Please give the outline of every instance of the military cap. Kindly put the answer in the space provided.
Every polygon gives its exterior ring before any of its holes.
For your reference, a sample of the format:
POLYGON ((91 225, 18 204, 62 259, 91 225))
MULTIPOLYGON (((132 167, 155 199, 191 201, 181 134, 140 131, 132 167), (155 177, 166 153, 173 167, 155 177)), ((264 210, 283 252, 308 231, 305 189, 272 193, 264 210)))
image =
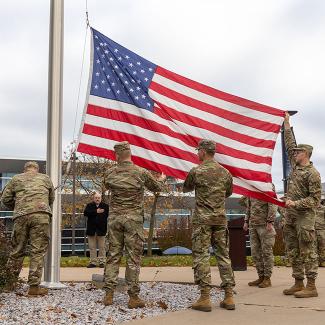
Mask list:
POLYGON ((114 146, 114 150, 116 153, 120 153, 126 150, 130 150, 130 146, 128 142, 127 141, 123 141, 123 142, 116 143, 114 146))
POLYGON ((296 148, 292 149, 298 151, 305 151, 311 155, 313 150, 313 147, 311 145, 305 144, 298 144, 296 148))
POLYGON ((27 162, 26 162, 24 166, 24 170, 31 168, 39 169, 39 166, 37 162, 33 161, 29 161, 27 162))
POLYGON ((211 140, 203 139, 201 140, 200 140, 196 149, 199 150, 199 149, 203 149, 209 152, 215 152, 216 150, 216 142, 211 140))

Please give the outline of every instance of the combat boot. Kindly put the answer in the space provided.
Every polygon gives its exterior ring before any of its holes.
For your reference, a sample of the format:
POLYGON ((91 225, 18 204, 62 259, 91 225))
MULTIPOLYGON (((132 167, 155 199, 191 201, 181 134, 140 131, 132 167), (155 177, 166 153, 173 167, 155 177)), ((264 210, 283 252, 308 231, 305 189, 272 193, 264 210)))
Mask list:
POLYGON ((264 278, 265 277, 259 277, 257 280, 249 282, 248 285, 251 286, 257 286, 261 283, 263 282, 264 278))
POLYGON ((283 290, 283 294, 286 295, 293 295, 297 292, 303 290, 305 288, 304 285, 303 280, 299 279, 295 279, 295 283, 291 288, 283 290))
POLYGON ((224 300, 220 302, 220 307, 229 310, 234 310, 235 308, 235 304, 233 298, 233 292, 232 288, 225 288, 225 296, 224 300))
POLYGON ((318 295, 318 293, 315 284, 315 279, 313 279, 307 278, 307 284, 305 288, 304 288, 300 291, 294 293, 294 296, 297 298, 304 298, 317 297, 318 295))
POLYGON ((129 309, 140 308, 144 308, 145 306, 145 301, 142 300, 139 296, 135 294, 136 295, 130 295, 129 301, 128 303, 128 307, 129 309))
POLYGON ((37 285, 32 285, 29 287, 28 294, 28 295, 33 296, 41 296, 46 295, 48 294, 48 290, 47 288, 43 288, 37 285))
POLYGON ((109 306, 113 304, 113 291, 107 291, 105 294, 103 301, 103 303, 105 306, 109 306))
POLYGON ((191 305, 191 308, 197 310, 207 312, 211 312, 212 308, 210 297, 210 288, 206 289, 205 287, 205 289, 201 289, 201 294, 199 298, 195 303, 191 305))
POLYGON ((272 286, 271 282, 270 277, 264 277, 263 281, 257 286, 260 288, 265 288, 270 287, 272 286))

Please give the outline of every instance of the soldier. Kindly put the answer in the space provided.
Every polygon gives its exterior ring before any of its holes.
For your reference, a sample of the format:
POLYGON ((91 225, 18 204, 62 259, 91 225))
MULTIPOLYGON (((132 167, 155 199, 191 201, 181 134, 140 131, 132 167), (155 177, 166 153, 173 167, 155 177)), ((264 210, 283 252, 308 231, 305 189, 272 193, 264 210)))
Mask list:
POLYGON ((217 162, 214 159, 216 147, 216 142, 209 140, 201 140, 198 145, 198 158, 202 163, 196 167, 192 168, 187 176, 183 186, 183 192, 189 192, 195 190, 196 205, 192 221, 193 225, 192 244, 194 279, 195 283, 199 285, 201 296, 190 308, 202 311, 211 311, 211 302, 210 298, 211 282, 211 274, 209 260, 210 256, 209 251, 210 244, 213 248, 217 259, 220 276, 222 281, 221 286, 225 291, 225 299, 220 303, 220 307, 230 310, 235 309, 235 304, 233 300, 233 288, 235 285, 234 277, 229 256, 229 235, 227 227, 227 222, 225 210, 225 199, 232 194, 232 177, 230 173, 217 162))
POLYGON ((45 254, 47 250, 49 241, 49 228, 51 213, 51 209, 54 199, 54 190, 53 185, 50 179, 47 175, 39 173, 39 165, 35 162, 27 162, 24 167, 24 173, 15 175, 7 185, 4 191, 1 199, 3 204, 9 208, 14 209, 13 217, 14 223, 12 237, 12 249, 7 264, 7 272, 13 274, 14 280, 17 280, 21 270, 27 244, 28 240, 30 245, 30 261, 28 282, 29 288, 28 295, 47 295, 48 289, 39 287, 41 280, 45 254))
POLYGON ((305 144, 296 145, 291 129, 289 121, 289 115, 287 112, 284 123, 284 131, 285 143, 292 169, 288 182, 286 205, 287 209, 286 214, 286 222, 284 230, 286 240, 293 271, 292 275, 295 280, 295 284, 290 288, 283 291, 284 295, 293 295, 298 298, 305 298, 318 296, 317 290, 315 284, 318 268, 318 262, 315 244, 315 219, 316 209, 319 205, 321 198, 321 181, 319 173, 313 165, 310 159, 313 150, 312 146, 305 144), (303 282, 305 274, 307 278, 306 288, 303 282))
POLYGON ((141 308, 145 307, 145 303, 138 295, 140 291, 139 280, 140 265, 144 239, 143 232, 143 227, 144 209, 143 204, 145 187, 153 192, 160 192, 166 175, 161 175, 159 179, 155 180, 149 172, 133 164, 131 160, 131 154, 129 142, 124 141, 116 144, 114 148, 117 160, 117 164, 108 170, 105 186, 111 191, 110 212, 110 217, 108 223, 108 252, 105 271, 105 282, 104 289, 106 293, 103 302, 106 306, 113 305, 113 295, 117 282, 119 270, 119 265, 124 247, 127 255, 127 263, 125 275, 126 281, 128 285, 128 293, 130 298, 128 304, 128 308, 141 308))
POLYGON ((267 202, 252 198, 247 198, 247 206, 245 219, 243 229, 247 231, 249 223, 249 229, 251 249, 252 257, 255 264, 258 275, 258 279, 247 284, 250 286, 257 286, 260 288, 266 288, 271 286, 271 277, 274 263, 273 248, 275 241, 275 230, 273 226, 277 209, 275 205, 267 202))
POLYGON ((325 200, 322 200, 321 204, 320 205, 317 210, 315 226, 317 243, 318 258, 319 266, 321 267, 325 267, 325 200))

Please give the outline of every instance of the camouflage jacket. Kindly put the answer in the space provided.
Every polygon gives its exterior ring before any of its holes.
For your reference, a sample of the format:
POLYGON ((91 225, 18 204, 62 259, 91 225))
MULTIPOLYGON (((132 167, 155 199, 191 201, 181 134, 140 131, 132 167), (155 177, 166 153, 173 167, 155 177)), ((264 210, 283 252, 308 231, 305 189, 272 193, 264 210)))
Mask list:
POLYGON ((286 212, 286 208, 284 207, 282 207, 278 206, 277 210, 280 215, 280 226, 283 228, 285 225, 286 212))
POLYGON ((226 225, 227 223, 225 208, 225 199, 232 194, 232 177, 228 170, 227 170, 214 160, 208 160, 191 169, 183 185, 183 192, 189 192, 195 190, 195 197, 196 201, 195 210, 193 216, 193 223, 196 224, 221 225, 226 225))
POLYGON ((325 207, 324 205, 320 205, 320 206, 317 210, 316 214, 315 229, 320 230, 325 230, 325 207))
POLYGON ((156 180, 154 178, 148 171, 135 165, 131 162, 125 161, 110 168, 106 174, 105 183, 106 188, 111 191, 110 204, 110 220, 112 220, 116 217, 123 216, 136 221, 143 221, 144 211, 144 189, 146 188, 153 192, 160 192, 163 188, 163 183, 156 180))
POLYGON ((253 226, 266 225, 267 222, 274 222, 276 213, 277 211, 277 206, 271 203, 252 198, 248 198, 247 203, 246 215, 245 220, 249 222, 250 226, 253 226))
POLYGON ((54 190, 52 182, 48 176, 44 174, 31 172, 26 172, 14 176, 7 185, 4 190, 1 199, 2 204, 8 208, 14 210, 13 218, 37 212, 44 212, 51 215, 52 213, 51 209, 54 199, 54 190))
MULTIPOLYGON (((321 180, 320 175, 311 162, 308 166, 301 166, 296 164, 293 148, 297 147, 292 133, 290 129, 285 129, 284 133, 286 149, 288 154, 288 156, 292 169, 288 179, 287 198, 293 201, 297 204, 294 208, 288 208, 286 214, 298 218, 302 216, 302 213, 310 216, 310 218, 315 217, 315 210, 319 205, 321 198, 321 180)), ((311 224, 315 221, 311 220, 311 224)))

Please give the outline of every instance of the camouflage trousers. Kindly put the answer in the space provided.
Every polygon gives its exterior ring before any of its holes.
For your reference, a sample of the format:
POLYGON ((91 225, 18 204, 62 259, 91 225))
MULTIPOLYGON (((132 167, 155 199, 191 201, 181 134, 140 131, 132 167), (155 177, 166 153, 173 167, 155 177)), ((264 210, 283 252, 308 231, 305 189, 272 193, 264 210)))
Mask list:
POLYGON ((274 264, 273 248, 275 241, 275 230, 269 231, 266 229, 266 225, 262 225, 258 226, 250 226, 249 231, 250 236, 251 254, 256 267, 257 272, 259 277, 271 277, 274 264))
POLYGON ((318 258, 319 259, 319 263, 324 263, 325 261, 325 229, 316 229, 317 248, 318 258))
POLYGON ((313 226, 304 226, 297 223, 295 224, 286 224, 284 228, 285 237, 287 249, 288 249, 289 259, 292 264, 292 268, 293 270, 292 274, 293 278, 298 279, 304 279, 304 276, 311 279, 316 279, 317 275, 318 267, 318 257, 316 251, 316 240, 315 231, 313 226))
POLYGON ((108 223, 107 243, 107 256, 105 270, 105 280, 104 291, 113 291, 117 285, 118 282, 119 266, 120 261, 123 254, 123 250, 125 247, 126 255, 126 264, 125 279, 128 286, 128 293, 132 295, 140 293, 139 278, 141 258, 143 251, 143 244, 144 240, 143 231, 143 223, 141 222, 128 219, 121 217, 120 219, 116 218, 110 219, 108 223))
POLYGON ((211 286, 211 281, 210 258, 209 247, 212 246, 216 257, 219 270, 220 277, 222 281, 221 287, 225 288, 234 287, 235 283, 234 276, 229 255, 229 233, 227 227, 214 225, 215 226, 193 224, 192 243, 193 264, 194 276, 194 282, 199 285, 200 289, 203 289, 211 286))
POLYGON ((49 240, 49 232, 50 216, 45 213, 34 213, 18 217, 14 221, 12 237, 12 250, 7 263, 7 270, 11 273, 13 277, 17 279, 22 268, 23 260, 26 255, 26 246, 29 241, 30 253, 30 259, 28 283, 30 285, 40 285, 44 263, 44 257, 48 248, 49 240))

